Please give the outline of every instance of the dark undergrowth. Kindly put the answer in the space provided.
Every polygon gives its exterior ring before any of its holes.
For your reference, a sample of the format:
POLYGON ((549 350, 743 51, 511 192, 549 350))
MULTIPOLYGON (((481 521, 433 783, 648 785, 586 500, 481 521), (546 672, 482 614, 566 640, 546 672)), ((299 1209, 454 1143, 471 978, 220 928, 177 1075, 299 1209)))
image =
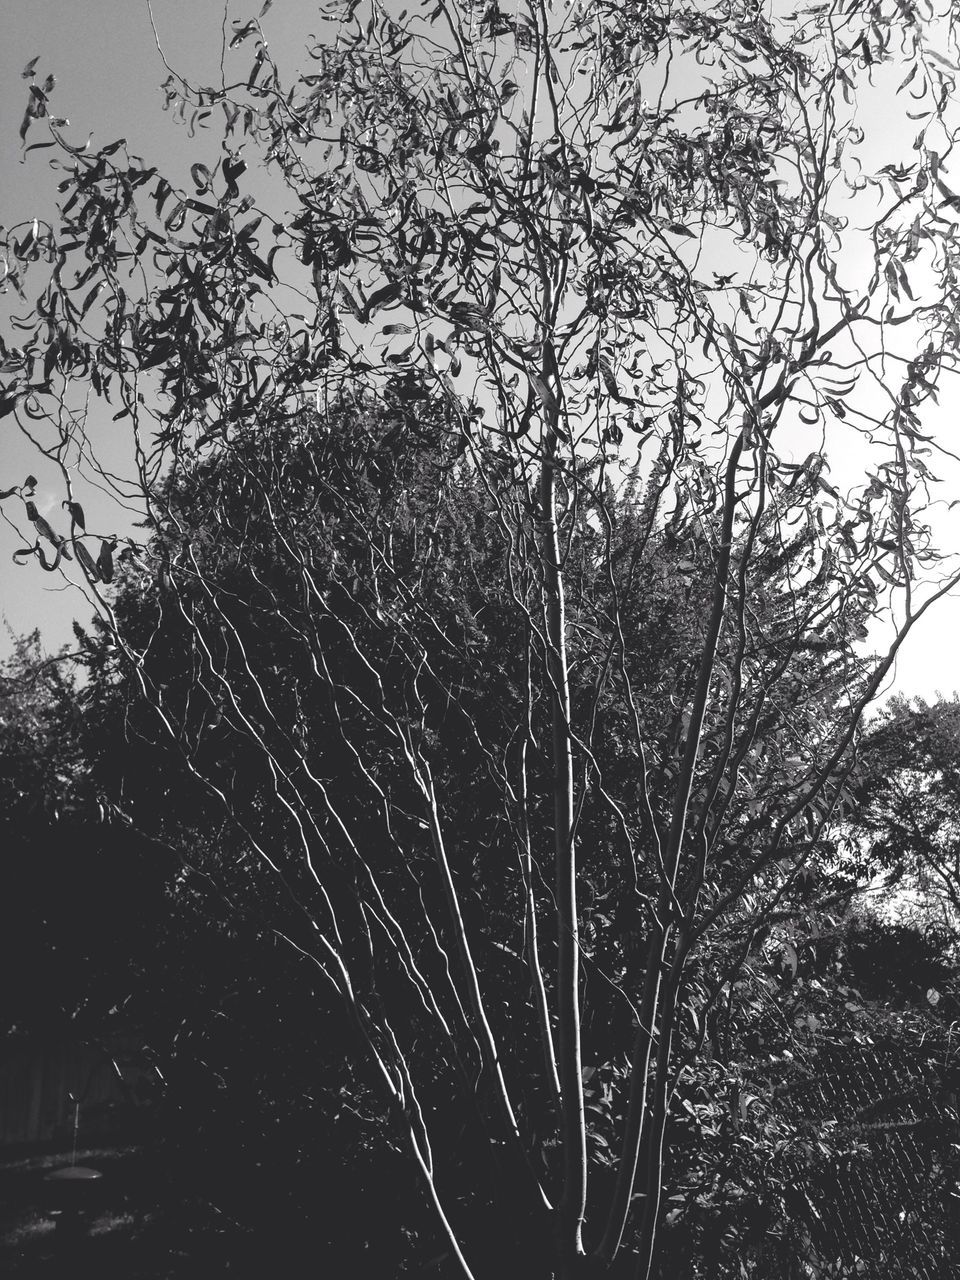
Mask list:
POLYGON ((316 1273, 316 1262, 291 1256, 281 1240, 265 1241, 261 1234, 250 1233, 207 1201, 178 1189, 175 1170, 160 1171, 148 1148, 133 1146, 104 1146, 79 1150, 76 1163, 102 1172, 96 1198, 84 1211, 77 1225, 64 1221, 52 1201, 46 1175, 71 1163, 71 1151, 48 1149, 0 1154, 0 1273, 9 1280, 53 1280, 60 1277, 96 1277, 100 1280, 191 1280, 202 1277, 280 1274, 293 1277, 316 1273))

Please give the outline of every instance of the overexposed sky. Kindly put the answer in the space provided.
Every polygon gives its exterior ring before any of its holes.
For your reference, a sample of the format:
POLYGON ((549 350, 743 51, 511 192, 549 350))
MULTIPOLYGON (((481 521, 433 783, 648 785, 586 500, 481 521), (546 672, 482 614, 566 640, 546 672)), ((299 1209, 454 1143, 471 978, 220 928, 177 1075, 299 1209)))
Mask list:
MULTIPOLYGON (((214 165, 219 154, 219 137, 214 130, 190 140, 184 127, 163 111, 160 85, 166 74, 155 40, 145 0, 4 0, 0 74, 0 221, 7 226, 53 213, 53 194, 59 177, 48 164, 55 151, 35 151, 22 164, 18 131, 28 88, 20 73, 27 62, 39 55, 37 70, 41 80, 51 73, 58 79, 52 103, 55 112, 70 119, 69 137, 82 142, 92 131, 95 146, 125 136, 129 149, 176 180, 187 182, 190 163, 199 160, 214 165)), ((224 30, 229 40, 233 22, 256 16, 261 0, 246 4, 216 0, 153 0, 153 13, 165 55, 173 67, 195 83, 218 83, 224 30)), ((65 586, 58 575, 41 575, 33 563, 21 569, 9 560, 16 543, 9 529, 0 528, 0 613, 13 633, 40 627, 50 649, 69 641, 71 618, 85 619, 91 612, 78 591, 65 586)), ((929 697, 959 689, 960 599, 944 601, 907 643, 898 661, 895 690, 929 697)), ((309 61, 303 51, 310 32, 317 29, 315 5, 308 0, 275 0, 262 20, 271 48, 288 80, 309 61)), ((53 523, 62 492, 51 483, 48 492, 34 453, 10 419, 0 422, 0 489, 21 482, 31 471, 41 479, 38 507, 48 502, 53 523)), ((960 494, 960 479, 944 496, 944 516, 939 536, 948 545, 959 536, 956 522, 947 518, 946 503, 960 494)), ((953 431, 949 406, 938 415, 938 430, 953 431)), ((836 460, 835 471, 856 467, 856 455, 836 460)), ((115 519, 104 504, 102 513, 93 508, 93 521, 115 519)), ((0 629, 0 655, 10 650, 9 636, 0 629)), ((252 62, 253 47, 244 47, 241 57, 252 62)))

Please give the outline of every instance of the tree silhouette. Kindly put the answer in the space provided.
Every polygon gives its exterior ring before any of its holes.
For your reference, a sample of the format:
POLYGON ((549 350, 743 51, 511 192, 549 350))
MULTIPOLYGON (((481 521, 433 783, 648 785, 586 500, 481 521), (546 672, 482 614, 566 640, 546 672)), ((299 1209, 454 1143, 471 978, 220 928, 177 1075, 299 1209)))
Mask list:
POLYGON ((31 65, 25 144, 43 119, 65 170, 59 227, 30 223, 7 236, 8 284, 23 292, 49 266, 16 348, 4 345, 1 407, 65 484, 60 526, 39 509, 35 477, 5 495, 25 542, 16 556, 73 577, 96 602, 117 663, 150 713, 136 728, 178 752, 184 785, 227 819, 221 867, 272 912, 275 931, 343 1002, 461 1275, 513 1266, 563 1277, 613 1269, 625 1248, 638 1276, 654 1273, 669 1109, 678 1078, 703 1047, 708 1016, 764 929, 808 905, 811 879, 844 804, 858 726, 910 628, 952 584, 923 516, 933 478, 924 416, 956 354, 955 197, 945 182, 953 79, 951 30, 932 15, 887 2, 769 17, 747 1, 712 5, 448 5, 394 15, 376 4, 331 5, 309 50, 314 67, 285 86, 255 20, 236 25, 232 46, 256 48, 250 73, 217 89, 167 80, 168 104, 201 131, 223 120, 220 159, 192 165, 193 192, 181 192, 118 142, 93 154, 71 143, 31 65), (853 106, 896 75, 917 145, 878 168, 853 106), (86 528, 83 472, 143 506, 144 543, 86 528), (96 460, 97 422, 85 394, 111 406, 132 458, 129 477, 96 460), (258 206, 244 149, 258 150, 289 204, 277 217, 258 206), (828 479, 827 452, 855 436, 862 460, 849 493, 828 479), (608 1100, 594 1124, 583 1084, 596 1076, 608 1100), (866 657, 862 642, 882 622, 890 637, 880 658, 866 657), (603 1030, 612 1003, 622 1030, 603 1030))

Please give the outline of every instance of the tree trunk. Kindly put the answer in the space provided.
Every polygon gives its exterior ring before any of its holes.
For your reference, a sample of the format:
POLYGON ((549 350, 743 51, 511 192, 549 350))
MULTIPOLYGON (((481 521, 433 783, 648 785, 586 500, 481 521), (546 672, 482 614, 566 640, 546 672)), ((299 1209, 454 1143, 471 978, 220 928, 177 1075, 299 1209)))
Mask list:
POLYGON ((563 1188, 559 1208, 561 1274, 564 1278, 574 1276, 582 1251, 582 1227, 586 1203, 587 1161, 581 1051, 579 972, 579 943, 576 888, 576 861, 573 834, 574 813, 572 749, 564 590, 557 521, 555 467, 557 436, 551 429, 546 438, 540 484, 544 604, 547 636, 547 671, 552 710, 552 752, 554 807, 555 877, 558 943, 557 999, 558 1003, 558 1063, 561 1093, 561 1142, 563 1153, 563 1188))

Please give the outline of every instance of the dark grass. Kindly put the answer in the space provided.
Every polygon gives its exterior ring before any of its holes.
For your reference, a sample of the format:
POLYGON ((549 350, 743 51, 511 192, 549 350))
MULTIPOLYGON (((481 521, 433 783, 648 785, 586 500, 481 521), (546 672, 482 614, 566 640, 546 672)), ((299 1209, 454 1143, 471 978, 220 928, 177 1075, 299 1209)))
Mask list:
POLYGON ((104 1280, 192 1280, 197 1277, 269 1275, 268 1260, 256 1256, 259 1251, 237 1222, 230 1222, 209 1203, 179 1190, 169 1172, 160 1174, 148 1147, 106 1145, 79 1149, 76 1162, 102 1171, 98 1200, 83 1213, 78 1230, 68 1231, 59 1225, 60 1213, 52 1203, 44 1175, 72 1163, 70 1150, 36 1150, 32 1152, 0 1152, 0 1274, 7 1280, 52 1280, 61 1277, 104 1280))

